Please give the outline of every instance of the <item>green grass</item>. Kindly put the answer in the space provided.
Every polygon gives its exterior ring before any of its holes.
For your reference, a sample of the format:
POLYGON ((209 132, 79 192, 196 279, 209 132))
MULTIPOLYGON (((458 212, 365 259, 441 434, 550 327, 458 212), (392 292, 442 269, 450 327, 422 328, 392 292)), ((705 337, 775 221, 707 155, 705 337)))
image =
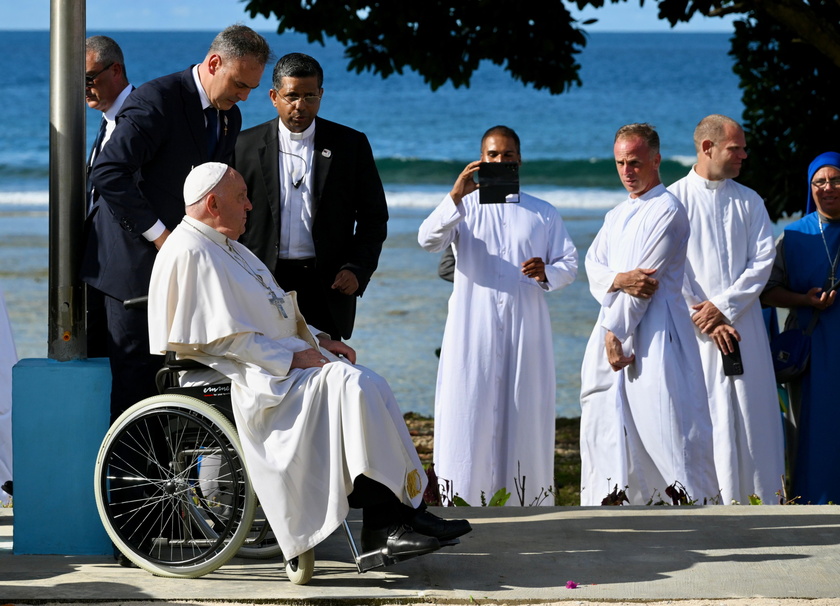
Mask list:
MULTIPOLYGON (((580 457, 579 440, 580 418, 557 418, 555 425, 554 493, 555 499, 554 504, 560 506, 576 506, 580 504, 580 457)), ((434 430, 434 419, 410 412, 404 416, 421 460, 425 465, 431 462, 434 430)), ((509 492, 515 492, 513 487, 506 487, 509 492)))

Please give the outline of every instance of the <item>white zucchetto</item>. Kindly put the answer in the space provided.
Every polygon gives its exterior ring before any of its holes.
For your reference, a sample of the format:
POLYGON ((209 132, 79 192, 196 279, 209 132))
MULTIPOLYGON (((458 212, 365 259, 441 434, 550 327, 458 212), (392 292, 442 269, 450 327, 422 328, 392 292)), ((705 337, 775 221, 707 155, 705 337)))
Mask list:
POLYGON ((230 168, 227 164, 215 162, 207 162, 193 168, 187 177, 184 184, 183 193, 186 206, 190 206, 201 201, 221 180, 230 168))

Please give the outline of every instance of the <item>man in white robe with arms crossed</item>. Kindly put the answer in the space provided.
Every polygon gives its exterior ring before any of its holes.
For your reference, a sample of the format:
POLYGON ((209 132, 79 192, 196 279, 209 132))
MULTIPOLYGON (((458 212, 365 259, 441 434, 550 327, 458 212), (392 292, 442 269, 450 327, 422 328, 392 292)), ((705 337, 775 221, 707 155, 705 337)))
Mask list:
POLYGON ((613 489, 624 490, 631 506, 673 497, 703 503, 718 496, 712 451, 712 431, 700 357, 691 320, 681 292, 689 225, 684 207, 662 186, 659 175, 659 136, 649 124, 630 124, 619 129, 615 136, 614 153, 618 175, 630 196, 608 213, 586 256, 586 270, 591 292, 602 307, 586 349, 581 372, 581 505, 598 505, 613 489))

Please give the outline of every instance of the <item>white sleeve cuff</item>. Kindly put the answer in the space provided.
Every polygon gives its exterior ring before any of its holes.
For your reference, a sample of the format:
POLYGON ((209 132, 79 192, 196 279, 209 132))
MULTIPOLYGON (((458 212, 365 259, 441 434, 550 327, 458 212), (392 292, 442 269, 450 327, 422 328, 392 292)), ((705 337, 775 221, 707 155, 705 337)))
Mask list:
POLYGON ((166 229, 165 225, 159 220, 150 228, 141 234, 142 236, 149 241, 152 242, 158 238, 163 234, 166 229))

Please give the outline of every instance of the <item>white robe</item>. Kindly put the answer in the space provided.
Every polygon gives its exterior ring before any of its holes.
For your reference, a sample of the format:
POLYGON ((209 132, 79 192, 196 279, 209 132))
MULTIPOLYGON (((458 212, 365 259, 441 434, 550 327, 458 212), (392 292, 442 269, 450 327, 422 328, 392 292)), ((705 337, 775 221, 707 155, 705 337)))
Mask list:
POLYGON ((396 402, 385 380, 366 368, 352 365, 324 350, 321 354, 332 362, 322 368, 290 369, 293 353, 317 345, 313 330, 298 312, 293 293, 283 293, 262 262, 238 242, 230 241, 208 226, 186 217, 158 253, 150 283, 149 304, 150 345, 153 354, 169 350, 204 363, 231 380, 234 414, 247 465, 257 495, 286 558, 297 556, 327 538, 346 516, 354 478, 363 474, 387 486, 405 504, 416 508, 421 501, 427 479, 396 402), (286 320, 269 300, 266 288, 224 249, 229 245, 285 302, 286 320))
POLYGON ((523 193, 518 203, 480 205, 477 192, 466 196, 457 207, 448 195, 423 223, 419 231, 418 242, 428 251, 441 251, 453 242, 456 260, 454 282, 441 351, 436 391, 434 460, 437 477, 450 482, 451 490, 473 506, 480 505, 482 492, 487 500, 502 487, 512 494, 508 505, 520 504, 515 483, 525 477, 524 504, 553 505, 553 498, 543 498, 543 491, 554 486, 555 396, 556 384, 550 319, 544 293, 565 287, 575 279, 578 259, 576 250, 556 209, 546 202, 523 193), (521 264, 534 256, 544 259, 547 282, 542 284, 521 274, 521 264))
POLYGON ((724 376, 720 351, 712 340, 695 328, 703 365, 714 433, 715 465, 724 505, 736 501, 747 505, 750 495, 757 494, 765 504, 778 503, 776 492, 782 488, 781 477, 784 473, 784 450, 782 420, 766 330, 759 297, 770 275, 775 257, 775 248, 771 222, 762 199, 756 192, 731 180, 706 181, 693 170, 668 188, 682 202, 689 216, 691 231, 688 245, 684 294, 689 307, 708 300, 716 306, 741 335, 740 348, 744 369, 744 375, 724 376))
MULTIPOLYGON (((12 370, 17 361, 17 356, 10 323, 3 295, 0 291, 0 485, 13 478, 12 425, 12 370)), ((8 503, 11 497, 0 489, 0 503, 8 503)))
POLYGON ((667 499, 665 489, 676 481, 683 485, 691 498, 701 502, 718 494, 712 451, 712 432, 700 358, 691 320, 681 293, 689 226, 684 208, 661 184, 637 199, 628 198, 608 213, 586 256, 586 269, 592 295, 603 305, 584 354, 581 381, 581 505, 598 505, 614 487, 625 490, 631 505, 644 505, 653 497, 667 499), (637 298, 620 291, 608 293, 616 274, 638 268, 656 268, 654 276, 659 282, 658 289, 650 299, 637 298), (635 361, 617 373, 610 368, 605 349, 605 335, 609 329, 622 342, 625 355, 635 354, 635 361))

